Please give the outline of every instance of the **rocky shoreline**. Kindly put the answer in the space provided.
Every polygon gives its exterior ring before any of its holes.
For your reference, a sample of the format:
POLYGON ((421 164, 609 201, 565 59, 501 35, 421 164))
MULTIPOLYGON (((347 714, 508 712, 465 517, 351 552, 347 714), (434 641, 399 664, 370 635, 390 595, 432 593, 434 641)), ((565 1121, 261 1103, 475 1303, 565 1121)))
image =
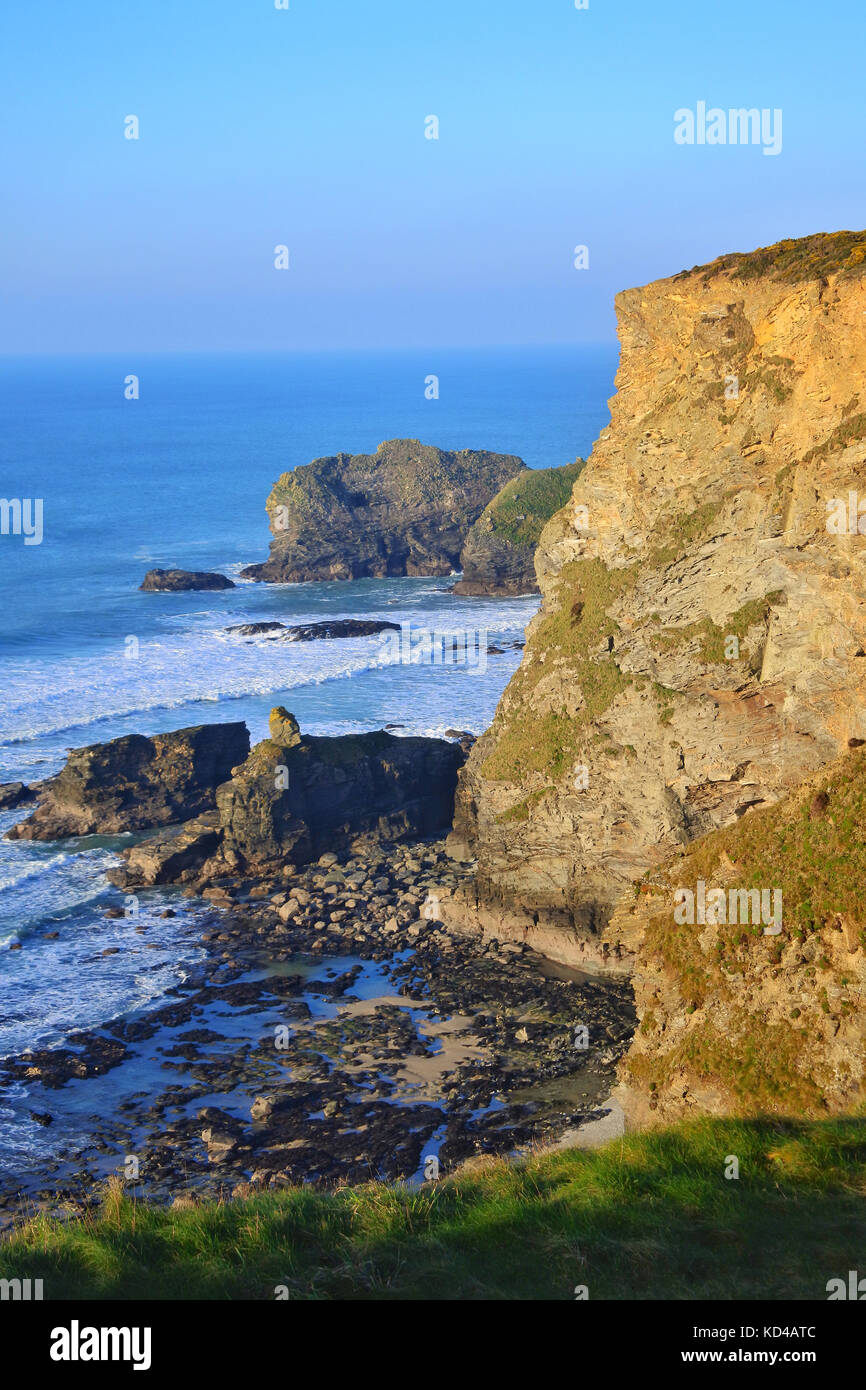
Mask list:
POLYGON ((101 1180, 118 1171, 141 1198, 162 1203, 195 1201, 299 1182, 326 1185, 379 1177, 422 1181, 433 1157, 440 1176, 477 1154, 502 1153, 557 1140, 569 1130, 600 1115, 634 1026, 631 990, 625 982, 585 980, 568 971, 554 972, 528 948, 453 932, 436 919, 438 894, 454 891, 475 866, 450 859, 440 839, 390 847, 358 858, 323 854, 318 862, 264 876, 230 879, 200 890, 213 910, 197 930, 205 958, 157 1009, 70 1037, 65 1047, 4 1060, 0 1072, 5 1085, 26 1083, 30 1118, 49 1128, 68 1085, 95 1087, 110 1072, 140 1077, 143 1054, 150 1060, 152 1081, 145 1094, 132 1094, 94 1125, 89 1141, 58 1156, 18 1191, 5 1182, 0 1208, 6 1221, 26 1209, 85 1211, 96 1199, 101 1180))

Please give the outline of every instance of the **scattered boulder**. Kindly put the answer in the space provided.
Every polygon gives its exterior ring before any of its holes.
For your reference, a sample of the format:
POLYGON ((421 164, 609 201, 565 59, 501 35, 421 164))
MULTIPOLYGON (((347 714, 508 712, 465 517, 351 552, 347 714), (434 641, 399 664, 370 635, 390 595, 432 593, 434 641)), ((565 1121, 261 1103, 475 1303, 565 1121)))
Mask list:
POLYGON ((150 737, 130 735, 71 751, 62 772, 41 784, 39 803, 32 816, 7 832, 10 839, 48 840, 92 834, 108 835, 154 828, 184 821, 214 808, 216 787, 230 776, 233 767, 243 762, 249 751, 249 734, 244 722, 196 726, 150 737))
POLYGON ((140 591, 151 592, 209 591, 230 589, 235 587, 235 583, 222 574, 214 572, 194 572, 177 569, 167 570, 157 568, 148 572, 140 586, 140 591))

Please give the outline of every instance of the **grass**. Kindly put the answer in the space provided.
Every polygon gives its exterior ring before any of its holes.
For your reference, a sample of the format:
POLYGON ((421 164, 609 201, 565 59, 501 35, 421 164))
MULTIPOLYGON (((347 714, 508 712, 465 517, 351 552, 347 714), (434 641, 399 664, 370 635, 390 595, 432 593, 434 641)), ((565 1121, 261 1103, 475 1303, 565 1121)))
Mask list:
MULTIPOLYGON (((866 811, 866 750, 855 751, 774 806, 755 809, 734 824, 705 835, 664 869, 649 872, 637 890, 647 894, 647 921, 642 955, 658 964, 667 980, 675 982, 681 1011, 703 1010, 701 1025, 669 1044, 661 1040, 646 1053, 631 1054, 625 1065, 633 1083, 653 1091, 683 1072, 721 1084, 739 1110, 818 1114, 828 1106, 820 1078, 821 1037, 844 1026, 856 1008, 858 963, 851 955, 857 945, 866 946, 862 890, 866 869, 866 841, 862 832, 866 811), (699 879, 710 885, 731 882, 742 889, 781 889, 783 934, 767 938, 760 923, 714 924, 714 950, 695 950, 695 926, 674 920, 672 889, 679 884, 694 888, 699 879), (782 1022, 765 1018, 761 992, 780 972, 797 972, 798 1004, 782 1022), (759 1005, 745 1009, 743 985, 759 992, 759 1005), (842 927, 848 931, 852 946, 843 946, 842 927)), ((654 1034, 653 1012, 641 1033, 654 1034)))
MULTIPOLYGON (((783 591, 773 591, 762 598, 749 601, 729 616, 721 628, 709 618, 683 627, 663 631, 650 638, 652 645, 664 652, 686 645, 694 639, 700 639, 698 658, 708 664, 717 664, 728 660, 726 648, 729 638, 735 637, 741 645, 752 628, 765 626, 771 610, 774 606, 784 601, 783 591)), ((763 639, 754 652, 742 645, 740 660, 749 659, 751 668, 758 672, 760 668, 760 655, 763 650, 763 639)))
POLYGON ((518 546, 535 550, 546 522, 569 501, 575 481, 584 466, 584 460, 578 458, 575 463, 558 468, 536 469, 509 481, 488 505, 485 518, 494 532, 518 546))
POLYGON ((133 1203, 111 1186, 97 1215, 64 1223, 36 1217, 0 1246, 0 1278, 43 1278, 46 1299, 273 1299, 281 1287, 291 1299, 428 1300, 572 1300, 576 1285, 587 1285, 590 1299, 826 1299, 826 1281, 861 1265, 866 1231, 866 1120, 850 1118, 828 1122, 701 1120, 613 1141, 599 1150, 541 1154, 519 1164, 490 1159, 481 1171, 416 1190, 379 1183, 327 1193, 296 1189, 218 1204, 169 1210, 133 1203), (740 1161, 737 1181, 723 1176, 731 1154, 740 1161))
MULTIPOLYGON (((635 582, 636 566, 610 571, 601 560, 572 561, 561 569, 555 609, 545 617, 531 639, 529 653, 544 652, 548 665, 537 660, 519 667, 508 693, 529 716, 510 714, 498 743, 483 765, 483 776, 492 780, 515 780, 531 772, 543 772, 555 778, 565 773, 575 761, 583 729, 610 707, 617 694, 628 687, 632 678, 623 674, 611 656, 598 649, 619 630, 608 611, 618 595, 635 582), (567 662, 569 683, 580 692, 583 701, 579 711, 552 712, 540 717, 531 714, 531 692, 556 660, 567 662)), ((495 719, 493 733, 500 732, 495 719)))

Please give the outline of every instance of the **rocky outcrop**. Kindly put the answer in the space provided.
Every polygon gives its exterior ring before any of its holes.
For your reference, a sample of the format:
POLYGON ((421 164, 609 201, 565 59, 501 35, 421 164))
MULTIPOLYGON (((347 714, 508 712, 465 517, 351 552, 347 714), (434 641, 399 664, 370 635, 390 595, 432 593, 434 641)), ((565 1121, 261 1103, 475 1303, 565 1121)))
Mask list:
POLYGON ((243 761, 249 752, 249 735, 244 722, 197 726, 151 737, 131 735, 71 751, 63 770, 40 785, 39 804, 31 817, 10 829, 7 839, 49 840, 92 834, 108 835, 148 829, 187 820, 215 807, 215 788, 229 777, 232 767, 243 761))
POLYGON ((530 626, 524 659, 461 776, 451 845, 457 855, 479 857, 475 886, 447 908, 453 921, 476 919, 498 935, 522 938, 566 959, 628 970, 633 948, 605 932, 615 908, 635 880, 697 837, 771 803, 866 736, 866 517, 858 527, 859 498, 866 498, 866 274, 866 234, 838 233, 720 260, 616 297, 621 359, 610 418, 567 504, 546 526, 535 557, 543 607, 530 626))
POLYGON ((575 463, 561 468, 528 470, 507 483, 487 506, 468 534, 462 548, 459 563, 464 575, 453 587, 453 593, 468 596, 508 596, 538 592, 534 563, 534 553, 545 524, 567 501, 584 461, 579 459, 575 463))
POLYGON ((276 710, 271 717, 271 738, 256 745, 247 760, 217 792, 223 856, 232 867, 258 865, 285 860, 302 863, 324 852, 348 848, 358 852, 366 835, 379 843, 422 838, 439 832, 451 822, 458 770, 465 756, 460 746, 445 740, 394 736, 383 731, 334 737, 301 736, 287 711, 276 710))
POLYGON ((866 916, 863 893, 866 858, 862 829, 866 790, 866 755, 856 751, 805 782, 793 794, 699 840, 640 882, 637 894, 620 902, 607 929, 608 936, 627 942, 637 955, 633 980, 640 1023, 628 1054, 620 1066, 621 1084, 616 1093, 631 1125, 670 1123, 690 1113, 825 1115, 860 1107, 866 1099, 866 916))
POLYGON ((374 455, 339 455, 316 460, 280 476, 268 499, 267 508, 274 539, 268 561, 244 569, 243 577, 272 582, 291 582, 413 575, 448 575, 457 569, 461 547, 467 532, 499 488, 525 468, 520 458, 481 451, 447 452, 411 439, 382 443, 374 455))
POLYGON ((0 810, 8 810, 35 798, 35 791, 19 781, 10 783, 0 784, 0 810))
POLYGON ((176 569, 171 570, 153 569, 147 573, 140 587, 140 591, 151 592, 210 591, 231 589, 235 587, 234 583, 224 575, 214 572, 192 572, 176 569))

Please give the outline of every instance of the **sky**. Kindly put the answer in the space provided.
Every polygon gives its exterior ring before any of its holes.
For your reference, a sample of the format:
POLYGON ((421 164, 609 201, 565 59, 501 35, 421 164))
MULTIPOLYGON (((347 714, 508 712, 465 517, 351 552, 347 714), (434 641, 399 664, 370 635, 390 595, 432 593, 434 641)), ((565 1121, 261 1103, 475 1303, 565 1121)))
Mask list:
POLYGON ((630 0, 486 0, 293 0, 282 10, 271 0, 76 0, 75 5, 9 5, 0 26, 0 354, 406 347, 613 342, 615 292, 735 251, 817 231, 865 226, 863 57, 866 15, 862 0, 731 0, 718 4, 630 0), (761 144, 677 144, 675 112, 706 107, 782 110, 782 150, 766 155, 761 144), (275 268, 275 247, 288 246, 289 269, 275 268), (138 117, 138 139, 126 139, 127 117, 138 117), (575 246, 586 246, 587 268, 575 268, 575 246), (426 139, 430 115, 438 119, 438 139, 426 139))

